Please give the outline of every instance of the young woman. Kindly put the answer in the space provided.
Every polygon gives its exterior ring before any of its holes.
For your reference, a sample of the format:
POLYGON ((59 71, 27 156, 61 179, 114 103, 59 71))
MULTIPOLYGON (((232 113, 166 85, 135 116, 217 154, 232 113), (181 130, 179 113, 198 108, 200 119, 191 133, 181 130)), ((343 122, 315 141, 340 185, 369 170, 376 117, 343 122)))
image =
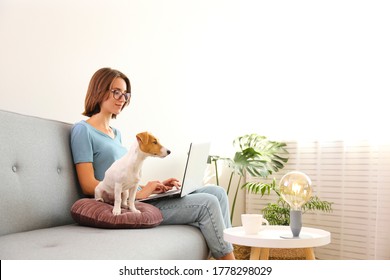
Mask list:
MULTIPOLYGON (((128 151, 122 146, 120 131, 110 126, 110 121, 114 118, 130 103, 131 95, 131 87, 129 79, 120 71, 109 68, 102 68, 95 73, 91 79, 85 100, 85 110, 82 114, 89 117, 86 121, 80 121, 73 126, 71 136, 71 147, 78 177, 83 193, 87 195, 93 196, 95 187, 104 178, 104 174, 114 161, 123 156, 128 151)), ((198 226, 202 233, 214 258, 219 259, 234 259, 233 246, 223 240, 223 230, 230 226, 228 198, 224 189, 217 186, 208 186, 197 190, 183 198, 161 200, 149 202, 161 210, 163 217, 163 224, 189 224, 198 226)), ((162 181, 151 181, 137 191, 137 198, 144 198, 153 193, 164 192, 176 186, 180 186, 180 182, 175 177, 162 181)))

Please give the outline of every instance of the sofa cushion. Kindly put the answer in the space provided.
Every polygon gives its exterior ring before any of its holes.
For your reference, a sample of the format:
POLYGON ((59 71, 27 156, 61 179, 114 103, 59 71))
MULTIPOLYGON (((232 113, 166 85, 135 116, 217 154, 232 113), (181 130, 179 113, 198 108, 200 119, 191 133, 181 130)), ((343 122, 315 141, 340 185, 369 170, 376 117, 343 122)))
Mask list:
MULTIPOLYGON (((162 225, 147 229, 102 229, 71 224, 69 225, 49 228, 0 236, 0 260, 98 260, 186 260, 207 259, 209 251, 204 238, 198 227, 187 225, 162 225)), ((100 264, 106 265, 106 262, 100 264)), ((109 279, 113 277, 105 277, 109 279)))
POLYGON ((106 203, 97 201, 91 198, 84 198, 76 201, 71 208, 71 214, 75 222, 81 225, 100 228, 120 229, 129 228, 150 228, 159 225, 163 219, 162 214, 158 208, 150 204, 140 202, 136 202, 136 208, 142 212, 140 213, 134 213, 127 209, 121 209, 122 211, 120 215, 113 215, 112 211, 113 209, 113 205, 106 203))

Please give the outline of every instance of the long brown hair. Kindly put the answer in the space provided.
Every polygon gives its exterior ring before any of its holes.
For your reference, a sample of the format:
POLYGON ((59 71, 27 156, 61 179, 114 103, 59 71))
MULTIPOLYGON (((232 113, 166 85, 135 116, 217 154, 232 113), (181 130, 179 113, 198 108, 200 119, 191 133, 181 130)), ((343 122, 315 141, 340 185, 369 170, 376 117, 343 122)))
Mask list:
MULTIPOLYGON (((121 72, 117 70, 109 68, 101 68, 93 75, 90 81, 85 100, 85 108, 82 114, 86 116, 90 117, 100 112, 101 108, 101 103, 109 98, 110 94, 109 90, 114 79, 119 77, 123 79, 127 86, 127 91, 131 93, 131 86, 128 77, 121 72)), ((129 104, 129 102, 127 102, 123 105, 122 109, 129 104)), ((112 114, 112 118, 116 118, 116 114, 112 114)))

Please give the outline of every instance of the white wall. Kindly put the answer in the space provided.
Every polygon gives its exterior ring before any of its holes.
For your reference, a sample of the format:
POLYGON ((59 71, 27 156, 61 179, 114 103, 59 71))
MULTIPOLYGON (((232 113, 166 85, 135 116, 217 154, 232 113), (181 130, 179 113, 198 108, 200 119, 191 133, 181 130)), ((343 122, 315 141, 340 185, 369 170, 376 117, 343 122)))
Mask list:
POLYGON ((135 133, 145 130, 153 131, 175 153, 165 160, 150 159, 146 167, 145 177, 155 174, 181 177, 182 164, 177 160, 183 158, 190 139, 212 139, 214 153, 230 155, 231 142, 237 136, 250 132, 266 135, 272 138, 368 138, 382 139, 387 136, 388 106, 384 98, 389 91, 389 7, 379 1, 308 1, 189 0, 114 0, 35 0, 0 0, 0 109, 71 122, 80 121, 86 89, 90 78, 98 68, 108 66, 121 70, 131 78, 133 95, 132 103, 113 124, 122 131, 125 144, 132 142, 135 133))

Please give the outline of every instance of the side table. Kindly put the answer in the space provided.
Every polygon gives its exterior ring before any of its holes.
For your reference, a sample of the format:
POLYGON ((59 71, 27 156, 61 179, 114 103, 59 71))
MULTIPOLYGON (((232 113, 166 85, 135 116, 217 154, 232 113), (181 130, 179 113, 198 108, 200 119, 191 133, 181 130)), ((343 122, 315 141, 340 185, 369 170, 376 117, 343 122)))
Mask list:
POLYGON ((269 259, 269 248, 305 248, 305 255, 307 260, 315 260, 314 249, 312 248, 326 245, 331 242, 331 236, 330 232, 314 228, 302 227, 299 238, 284 238, 284 236, 291 234, 290 226, 263 226, 261 231, 259 233, 252 235, 245 234, 243 227, 233 227, 224 230, 224 237, 225 241, 235 244, 252 247, 251 248, 250 260, 261 259, 269 259))

